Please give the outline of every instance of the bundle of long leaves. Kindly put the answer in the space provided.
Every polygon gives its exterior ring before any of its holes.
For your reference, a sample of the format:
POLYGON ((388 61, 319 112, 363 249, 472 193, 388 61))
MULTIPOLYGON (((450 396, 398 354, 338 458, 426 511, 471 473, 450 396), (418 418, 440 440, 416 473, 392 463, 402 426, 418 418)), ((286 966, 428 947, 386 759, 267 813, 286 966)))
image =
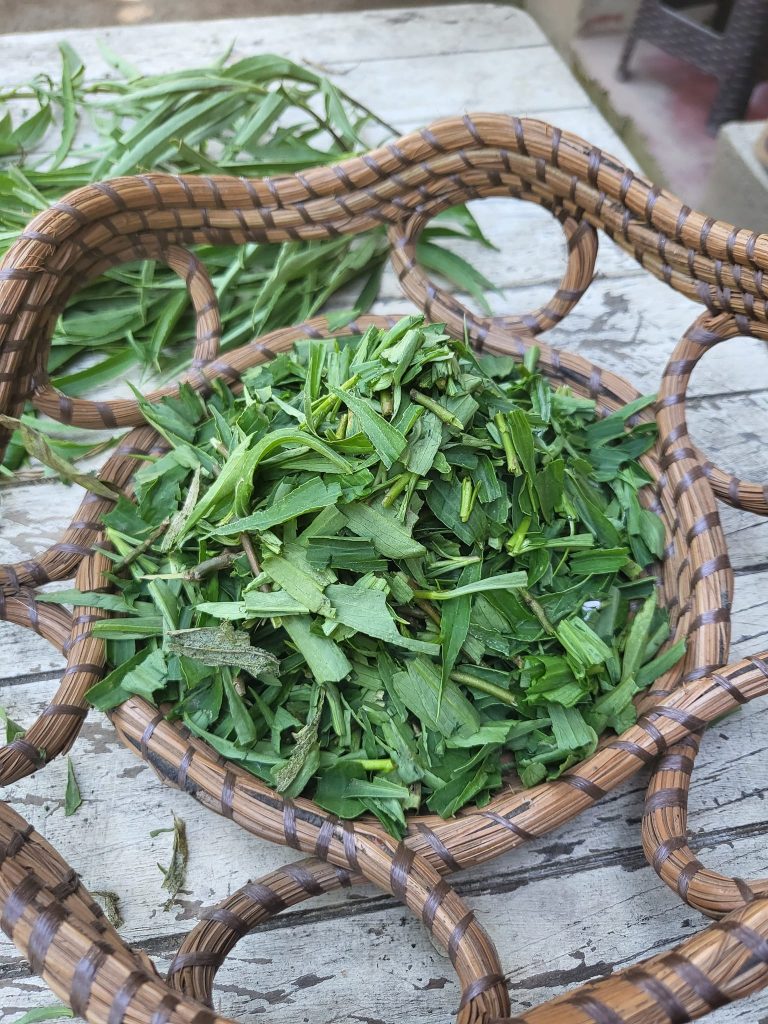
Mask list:
POLYGON ((328 810, 349 819, 370 811, 395 835, 403 833, 406 810, 421 807, 449 817, 469 802, 484 803, 515 770, 526 787, 555 776, 594 750, 603 729, 623 730, 635 720, 632 697, 680 659, 683 643, 662 649, 670 634, 667 614, 656 604, 656 580, 646 570, 662 552, 663 525, 637 498, 650 478, 637 460, 654 442, 654 423, 626 424, 647 398, 599 420, 594 402, 553 386, 537 371, 535 349, 522 366, 505 357, 479 357, 439 327, 411 316, 386 332, 372 328, 361 338, 301 342, 293 351, 246 373, 239 396, 219 385, 207 401, 191 390, 142 409, 171 448, 135 473, 135 501, 123 497, 105 519, 114 594, 50 594, 48 599, 107 608, 119 616, 96 625, 114 669, 88 695, 95 706, 108 710, 137 693, 164 707, 216 750, 288 795, 307 794, 328 810))
MULTIPOLYGON (((147 76, 105 47, 102 54, 115 71, 112 77, 92 78, 70 44, 61 43, 62 69, 58 82, 40 74, 26 84, 0 91, 0 255, 6 251, 29 220, 73 189, 107 178, 148 171, 264 177, 337 161, 398 132, 318 72, 277 55, 254 55, 230 63, 228 54, 212 66, 147 76)), ((75 295, 56 328, 47 365, 54 384, 70 396, 80 396, 141 370, 172 380, 191 359, 194 322, 184 282, 165 268, 150 262, 113 269, 75 295)), ((315 241, 244 245, 234 254, 232 247, 204 245, 195 248, 213 279, 221 311, 224 351, 272 329, 306 320, 344 290, 338 301, 359 313, 368 309, 376 297, 387 250, 383 228, 361 236, 315 241)), ((460 256, 441 247, 440 240, 454 235, 488 244, 467 209, 460 208, 426 231, 419 246, 420 262, 477 295, 490 284, 460 256)), ((90 455, 95 447, 90 434, 37 420, 57 455, 68 457, 90 455)), ((17 433, 3 461, 5 471, 17 469, 27 454, 23 438, 17 433)))

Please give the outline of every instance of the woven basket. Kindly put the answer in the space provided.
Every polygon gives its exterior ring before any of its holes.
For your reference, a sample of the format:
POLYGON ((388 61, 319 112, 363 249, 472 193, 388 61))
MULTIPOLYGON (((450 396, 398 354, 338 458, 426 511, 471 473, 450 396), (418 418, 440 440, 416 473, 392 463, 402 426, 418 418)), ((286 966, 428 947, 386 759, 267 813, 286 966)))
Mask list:
MULTIPOLYGON (((220 326, 213 284, 188 245, 321 238, 387 224, 394 266, 405 293, 430 318, 470 337, 477 350, 518 355, 571 310, 592 280, 599 227, 659 279, 708 307, 678 345, 663 375, 657 407, 660 441, 643 460, 654 481, 645 501, 665 522, 667 543, 660 584, 675 636, 689 639, 685 662, 641 698, 638 724, 557 780, 524 792, 501 791, 487 807, 466 810, 450 820, 414 814, 403 842, 395 843, 375 820, 340 821, 306 799, 286 800, 136 697, 112 712, 121 740, 167 780, 260 837, 301 850, 308 858, 243 887, 190 932, 163 982, 145 957, 126 946, 60 856, 5 804, 0 804, 0 924, 54 991, 92 1024, 209 1024, 218 1019, 209 1008, 215 972, 239 938, 262 921, 310 896, 367 880, 404 901, 448 951, 462 986, 460 1021, 510 1018, 508 995, 494 945, 444 876, 501 854, 564 823, 643 766, 655 764, 642 828, 645 851, 656 872, 690 905, 720 920, 676 949, 512 1019, 525 1022, 635 1024, 686 1020, 768 983, 768 879, 749 883, 705 870, 686 844, 686 793, 701 730, 713 719, 768 690, 768 664, 758 656, 727 667, 732 576, 715 500, 767 513, 768 490, 723 473, 700 456, 687 433, 684 398, 691 371, 706 349, 737 334, 768 338, 762 275, 768 267, 768 238, 705 218, 583 140, 540 122, 492 114, 441 121, 357 159, 287 177, 262 180, 144 175, 81 188, 31 222, 0 266, 0 412, 17 415, 25 400, 62 422, 97 428, 134 427, 100 472, 103 478, 125 487, 144 456, 163 451, 163 440, 143 422, 135 400, 96 402, 64 397, 49 383, 46 366, 52 328, 73 292, 112 266, 140 259, 163 261, 185 280, 197 316, 195 360, 185 379, 202 391, 216 378, 235 384, 244 369, 284 351, 298 338, 330 335, 324 318, 274 332, 220 357, 220 326), (549 303, 534 314, 481 318, 426 278, 414 259, 417 237, 431 216, 459 202, 487 196, 509 196, 537 203, 558 217, 568 242, 567 272, 549 303)), ((89 493, 59 543, 31 561, 0 567, 1 615, 39 632, 67 656, 67 667, 53 701, 27 732, 0 751, 0 782, 15 782, 70 747, 86 715, 85 692, 104 671, 104 647, 90 630, 103 611, 36 604, 34 587, 74 576, 81 590, 106 587, 107 559, 94 551, 110 501, 89 493)), ((539 342, 543 372, 611 412, 638 395, 629 383, 581 358, 539 342)), ((362 317, 344 331, 389 324, 396 318, 362 317)))

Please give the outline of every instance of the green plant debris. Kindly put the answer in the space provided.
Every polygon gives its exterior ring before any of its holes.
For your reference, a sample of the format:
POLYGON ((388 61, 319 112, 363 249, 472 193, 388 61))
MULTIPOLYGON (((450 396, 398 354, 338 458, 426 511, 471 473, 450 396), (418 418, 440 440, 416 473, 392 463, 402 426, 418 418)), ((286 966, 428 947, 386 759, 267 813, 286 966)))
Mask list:
POLYGON ((74 1013, 72 1009, 62 1004, 34 1008, 29 1010, 17 1017, 13 1024, 41 1024, 41 1022, 74 1017, 74 1013))
POLYGON ((165 912, 169 912, 177 900, 177 896, 184 891, 188 859, 188 847, 185 822, 174 814, 172 827, 157 829, 150 832, 150 837, 154 838, 161 834, 172 833, 173 837, 172 849, 170 862, 168 867, 157 865, 163 876, 162 888, 169 892, 169 896, 163 907, 165 912))
POLYGON ((100 903, 108 920, 113 927, 120 928, 124 922, 120 911, 120 899, 117 893, 107 890, 92 890, 91 893, 100 903))
POLYGON ((74 766, 70 757, 68 755, 67 760, 67 777, 64 806, 65 810, 65 816, 72 816, 78 809, 82 805, 83 801, 74 770, 74 766))
POLYGON ((11 743, 15 738, 24 736, 25 732, 25 728, 13 720, 4 707, 0 707, 0 722, 3 722, 5 727, 5 739, 6 743, 11 743))

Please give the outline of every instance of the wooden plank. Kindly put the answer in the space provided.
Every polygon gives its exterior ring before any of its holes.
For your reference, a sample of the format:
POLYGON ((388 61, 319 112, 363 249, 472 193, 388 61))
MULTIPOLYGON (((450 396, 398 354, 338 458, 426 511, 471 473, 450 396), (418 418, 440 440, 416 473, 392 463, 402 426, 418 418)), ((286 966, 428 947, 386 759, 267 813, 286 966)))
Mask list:
POLYGON ((310 60, 325 65, 330 62, 362 62, 379 59, 417 58, 446 54, 454 59, 461 54, 476 51, 551 46, 532 17, 512 6, 487 3, 279 17, 227 19, 157 25, 113 26, 94 29, 41 32, 0 37, 0 84, 24 81, 32 73, 59 69, 58 42, 66 39, 85 61, 91 74, 99 76, 110 70, 98 45, 100 41, 148 74, 171 68, 193 68, 210 62, 234 44, 233 57, 272 52, 298 61, 310 60), (30 69, 30 54, 34 52, 34 67, 30 69))
POLYGON ((397 68, 392 60, 332 64, 329 69, 343 76, 343 86, 349 93, 370 106, 381 105, 385 96, 387 108, 386 119, 395 123, 406 120, 425 123, 439 117, 486 109, 491 99, 495 100, 494 109, 509 110, 510 97, 514 97, 514 113, 529 116, 571 107, 585 107, 589 103, 581 87, 551 47, 509 48, 502 45, 497 51, 462 53, 459 65, 455 55, 426 56, 418 59, 418 88, 414 90, 413 61, 405 58, 397 68))

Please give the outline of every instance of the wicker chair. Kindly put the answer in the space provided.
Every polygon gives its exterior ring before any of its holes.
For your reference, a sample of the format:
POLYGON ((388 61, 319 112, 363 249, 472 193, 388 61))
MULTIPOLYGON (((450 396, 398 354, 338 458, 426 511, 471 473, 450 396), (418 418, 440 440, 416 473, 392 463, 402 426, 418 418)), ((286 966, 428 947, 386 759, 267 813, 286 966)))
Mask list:
POLYGON ((718 92, 709 114, 708 125, 713 134, 724 122, 741 118, 745 114, 753 88, 765 68, 765 45, 768 38, 768 6, 761 0, 717 0, 712 27, 685 16, 684 9, 697 5, 695 0, 641 0, 640 6, 625 43, 618 68, 619 77, 626 80, 629 76, 629 63, 638 40, 645 39, 672 55, 681 58, 718 80, 718 92))

